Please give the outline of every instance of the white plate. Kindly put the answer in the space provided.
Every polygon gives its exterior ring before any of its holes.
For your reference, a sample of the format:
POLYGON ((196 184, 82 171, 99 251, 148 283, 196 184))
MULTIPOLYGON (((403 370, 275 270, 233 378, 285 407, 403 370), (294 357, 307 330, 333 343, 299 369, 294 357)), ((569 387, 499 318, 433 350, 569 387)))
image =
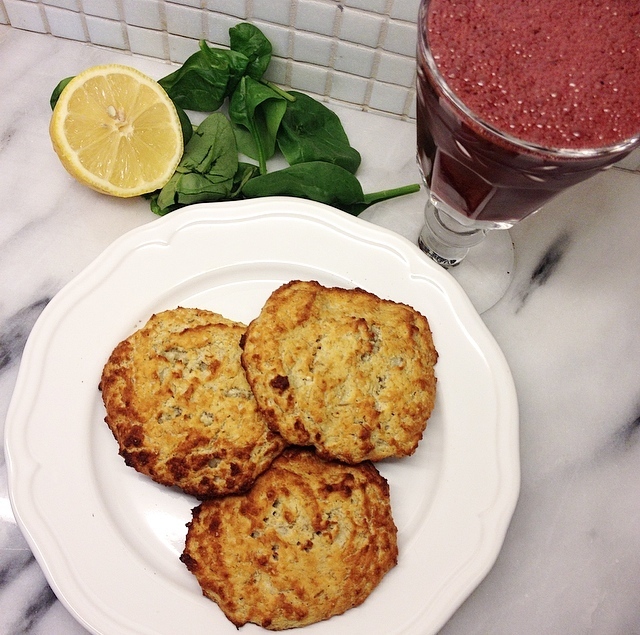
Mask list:
MULTIPOLYGON (((426 635, 437 631, 488 572, 498 555, 519 491, 518 412, 514 384, 502 353, 457 283, 402 236, 319 204, 296 199, 276 198, 225 204, 202 204, 183 209, 128 233, 110 247, 51 301, 34 327, 26 347, 8 417, 5 437, 12 505, 19 524, 58 597, 89 631, 104 634, 237 634, 215 604, 202 596, 196 581, 179 560, 194 499, 155 484, 124 465, 106 423, 98 385, 102 367, 115 345, 142 325, 153 312, 180 305, 202 307, 248 323, 256 315, 272 290, 290 279, 317 279, 321 284, 363 288, 382 297, 408 303, 428 317, 439 353, 436 407, 418 451, 407 459, 379 462, 379 468, 390 484, 394 517, 399 530, 399 562, 361 607, 303 630, 310 635, 426 635)), ((255 625, 246 625, 243 634, 266 632, 255 625)))

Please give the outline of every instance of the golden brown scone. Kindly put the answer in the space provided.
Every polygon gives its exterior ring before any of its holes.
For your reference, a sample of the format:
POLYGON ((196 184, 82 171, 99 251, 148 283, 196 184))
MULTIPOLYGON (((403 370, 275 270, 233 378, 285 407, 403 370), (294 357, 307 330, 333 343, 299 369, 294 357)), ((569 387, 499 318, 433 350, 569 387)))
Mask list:
POLYGON ((107 414, 105 419, 119 444, 120 453, 128 465, 163 485, 177 486, 189 494, 202 498, 246 490, 287 444, 279 435, 269 430, 259 412, 240 363, 239 341, 246 327, 209 311, 181 307, 153 315, 145 326, 119 344, 114 350, 104 368, 100 384, 107 414))
POLYGON ((273 631, 304 626, 341 614, 363 602, 397 561, 397 531, 391 513, 388 484, 371 462, 352 466, 337 461, 325 462, 309 449, 291 447, 285 450, 247 493, 206 501, 194 510, 181 559, 198 580, 205 596, 217 603, 230 621, 239 627, 250 621, 273 631))
POLYGON ((414 452, 422 436, 434 404, 436 385, 434 369, 437 356, 427 319, 411 307, 380 298, 361 289, 326 288, 315 282, 293 281, 272 292, 258 317, 251 322, 242 341, 242 364, 258 404, 270 428, 295 445, 314 445, 321 457, 338 459, 349 463, 410 455, 414 452))

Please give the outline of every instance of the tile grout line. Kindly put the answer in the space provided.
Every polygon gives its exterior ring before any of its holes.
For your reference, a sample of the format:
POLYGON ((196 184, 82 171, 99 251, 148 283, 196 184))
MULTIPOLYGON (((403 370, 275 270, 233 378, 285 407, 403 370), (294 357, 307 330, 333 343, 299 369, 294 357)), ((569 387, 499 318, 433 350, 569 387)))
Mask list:
POLYGON ((291 88, 291 84, 293 72, 293 63, 292 65, 294 51, 295 29, 295 23, 298 7, 297 0, 291 0, 289 11, 289 22, 287 31, 288 37, 288 43, 287 58, 285 66, 285 85, 291 88))
POLYGON ((370 107, 371 98, 377 78, 380 62, 389 27, 391 10, 392 10, 394 0, 387 0, 385 8, 385 18, 380 31, 375 49, 372 67, 364 97, 362 106, 364 111, 368 111, 370 107))
POLYGON ((164 62, 172 63, 170 49, 170 43, 168 29, 167 25, 166 6, 164 2, 159 2, 158 6, 160 21, 160 25, 162 30, 163 38, 162 36, 163 44, 163 51, 165 58, 164 62))
POLYGON ((126 46, 126 50, 131 56, 132 54, 131 45, 129 37, 128 25, 126 21, 126 18, 124 9, 123 0, 116 0, 116 4, 119 17, 119 21, 121 26, 123 37, 126 46))
POLYGON ((51 34, 51 30, 44 6, 41 0, 38 0, 38 7, 41 19, 46 33, 51 34))
POLYGON ((344 6, 341 4, 337 4, 337 8, 335 18, 334 17, 330 56, 327 68, 327 77, 325 81, 324 92, 323 97, 327 99, 331 99, 331 92, 333 85, 333 80, 335 72, 335 66, 340 39, 339 35, 342 27, 344 6))
POLYGON ((199 40, 204 39, 206 40, 207 35, 208 17, 208 10, 206 6, 206 0, 201 0, 200 7, 200 35, 199 40))
POLYGON ((79 14, 84 35, 86 43, 92 43, 86 18, 86 15, 84 11, 83 0, 78 0, 79 9, 79 14))

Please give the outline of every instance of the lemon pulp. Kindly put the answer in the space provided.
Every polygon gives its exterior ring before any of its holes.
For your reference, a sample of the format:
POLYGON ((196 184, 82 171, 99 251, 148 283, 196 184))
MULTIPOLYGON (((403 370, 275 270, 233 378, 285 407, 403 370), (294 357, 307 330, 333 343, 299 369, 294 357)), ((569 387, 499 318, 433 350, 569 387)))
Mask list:
POLYGON ((105 65, 90 68, 73 78, 62 92, 54 109, 50 126, 50 134, 54 148, 65 168, 80 182, 98 191, 120 197, 136 196, 161 188, 172 176, 183 153, 183 142, 180 122, 174 105, 162 87, 154 80, 130 67, 118 65, 105 65))

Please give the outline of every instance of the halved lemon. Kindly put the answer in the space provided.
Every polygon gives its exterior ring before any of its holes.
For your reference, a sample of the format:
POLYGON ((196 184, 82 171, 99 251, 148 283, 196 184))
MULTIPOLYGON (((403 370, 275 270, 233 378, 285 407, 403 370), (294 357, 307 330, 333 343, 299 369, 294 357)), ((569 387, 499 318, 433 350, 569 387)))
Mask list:
POLYGON ((175 106, 162 87, 154 80, 133 68, 115 64, 92 67, 75 76, 63 90, 54 108, 49 131, 54 149, 68 172, 80 182, 100 192, 119 197, 131 197, 154 191, 164 186, 174 173, 183 153, 183 140, 180 122, 175 106))

